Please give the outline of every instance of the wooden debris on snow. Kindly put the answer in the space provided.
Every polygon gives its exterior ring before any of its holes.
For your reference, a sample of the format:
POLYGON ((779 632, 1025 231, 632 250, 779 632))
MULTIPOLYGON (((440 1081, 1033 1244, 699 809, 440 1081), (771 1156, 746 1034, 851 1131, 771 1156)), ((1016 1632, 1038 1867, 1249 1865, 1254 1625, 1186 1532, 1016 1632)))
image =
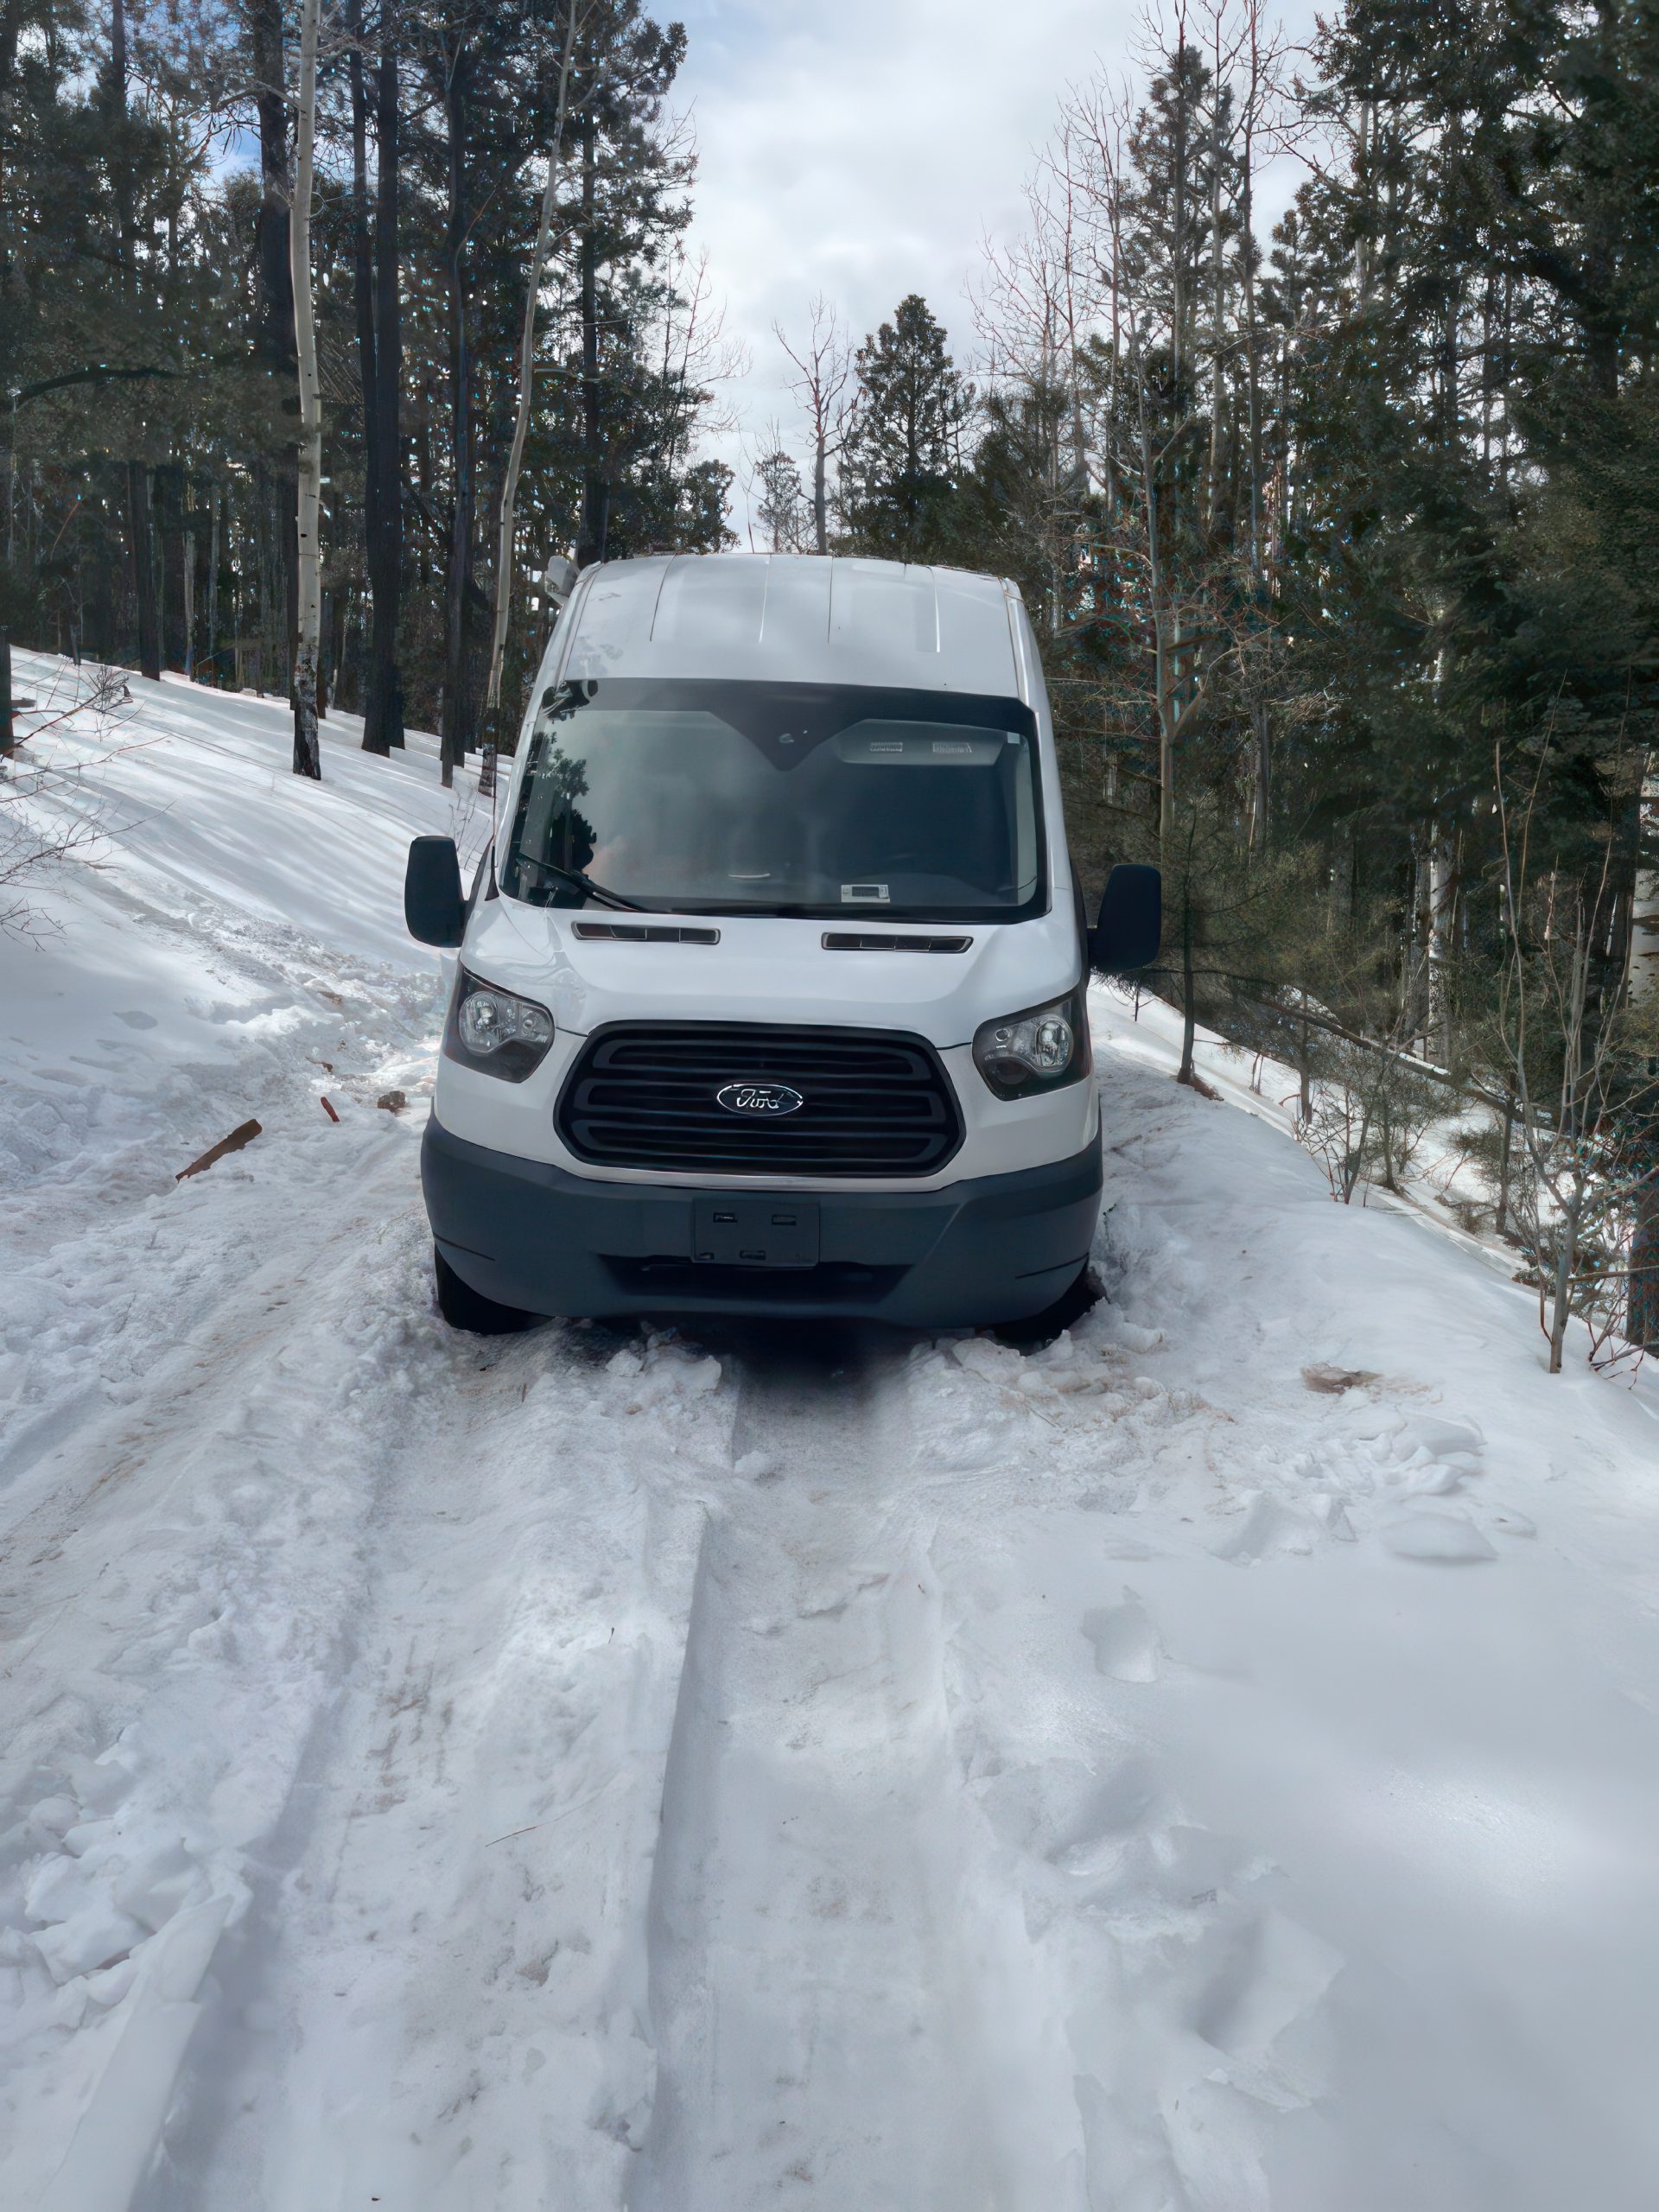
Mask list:
POLYGON ((175 1180, 182 1180, 206 1171, 222 1158, 242 1148, 262 1134, 262 1125, 255 1119, 249 1119, 217 1142, 175 1175, 175 1180))

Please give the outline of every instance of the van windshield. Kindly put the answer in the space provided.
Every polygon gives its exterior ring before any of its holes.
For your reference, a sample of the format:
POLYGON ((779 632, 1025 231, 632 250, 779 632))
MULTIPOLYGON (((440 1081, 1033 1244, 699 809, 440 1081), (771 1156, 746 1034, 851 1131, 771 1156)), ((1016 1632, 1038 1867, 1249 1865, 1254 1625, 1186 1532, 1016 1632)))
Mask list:
POLYGON ((500 881, 507 895, 553 906, 582 906, 586 893, 556 871, 579 871, 618 897, 645 909, 842 918, 861 912, 909 920, 1016 919, 1041 911, 1044 895, 1040 801, 1033 715, 1014 700, 877 688, 599 678, 551 688, 541 702, 500 881))

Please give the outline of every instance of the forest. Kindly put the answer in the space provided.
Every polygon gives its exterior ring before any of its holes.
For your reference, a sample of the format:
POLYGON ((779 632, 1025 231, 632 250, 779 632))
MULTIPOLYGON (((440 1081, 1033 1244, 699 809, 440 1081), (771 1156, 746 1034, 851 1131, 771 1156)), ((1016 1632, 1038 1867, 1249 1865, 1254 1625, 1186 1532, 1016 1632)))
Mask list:
MULTIPOLYGON (((1156 860, 1165 871, 1165 965, 1141 979, 1186 1014, 1185 1079, 1198 1023, 1295 1071, 1301 1128, 1341 1201, 1403 1177, 1427 1128, 1449 1119, 1484 1193, 1467 1223, 1510 1240, 1560 1363, 1568 1316, 1585 1315, 1597 1345, 1659 1346, 1659 912, 1654 757, 1659 644, 1659 29, 1629 5, 1349 0, 1296 48, 1257 0, 1161 0, 1122 73, 1081 55, 1029 184, 1026 228, 990 242, 958 355, 920 290, 867 334, 823 297, 778 332, 799 406, 747 460, 753 546, 955 564, 1017 579, 1044 642, 1078 868, 1091 897, 1114 860, 1156 860)), ((734 475, 709 450, 740 372, 711 272, 690 250, 698 153, 674 95, 687 34, 629 0, 0 0, 0 327, 7 440, 0 638, 92 661, 295 696, 296 771, 316 772, 315 716, 359 713, 371 753, 438 729, 446 781, 475 751, 510 750, 553 609, 538 582, 547 563, 734 546, 734 475)), ((0 753, 11 751, 10 682, 0 652, 0 753)))

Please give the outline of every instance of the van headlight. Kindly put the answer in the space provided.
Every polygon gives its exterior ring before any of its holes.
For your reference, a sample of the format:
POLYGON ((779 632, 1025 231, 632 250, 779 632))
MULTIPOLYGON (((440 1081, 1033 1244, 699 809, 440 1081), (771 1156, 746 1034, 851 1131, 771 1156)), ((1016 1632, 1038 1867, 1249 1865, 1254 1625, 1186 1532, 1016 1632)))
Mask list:
POLYGON ((512 1082, 523 1082, 542 1062, 552 1045, 555 1031, 552 1015, 542 1006, 487 983, 461 969, 442 1044, 445 1056, 478 1071, 512 1082))
POLYGON ((972 1048, 975 1063, 991 1090, 1005 1100, 1024 1097, 1082 1079, 1091 1065, 1086 1005, 1080 988, 1063 998, 1038 1007, 982 1024, 976 1033, 972 1048))

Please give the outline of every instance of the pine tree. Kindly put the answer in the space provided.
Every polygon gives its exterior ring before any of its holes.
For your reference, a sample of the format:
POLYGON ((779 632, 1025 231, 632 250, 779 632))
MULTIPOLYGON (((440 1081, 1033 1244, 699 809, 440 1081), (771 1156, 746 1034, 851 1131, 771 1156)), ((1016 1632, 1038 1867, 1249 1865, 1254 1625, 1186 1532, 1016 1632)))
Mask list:
POLYGON ((948 560, 958 543, 962 492, 970 461, 965 445, 977 395, 950 359, 944 331, 918 295, 910 295, 855 354, 856 397, 842 460, 840 486, 842 517, 854 550, 907 561, 948 560))

